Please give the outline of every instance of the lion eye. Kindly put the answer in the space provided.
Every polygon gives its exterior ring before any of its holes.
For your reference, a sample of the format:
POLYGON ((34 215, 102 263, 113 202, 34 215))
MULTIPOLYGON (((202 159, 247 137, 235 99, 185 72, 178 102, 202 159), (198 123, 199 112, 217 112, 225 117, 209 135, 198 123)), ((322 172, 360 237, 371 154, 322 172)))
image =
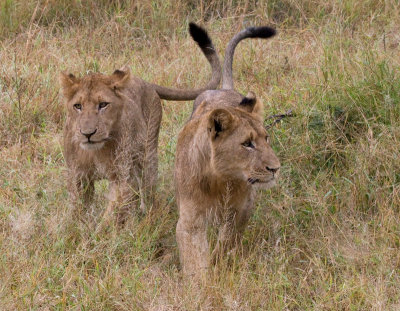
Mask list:
POLYGON ((74 104, 73 107, 77 110, 81 110, 82 109, 82 105, 78 103, 76 104, 74 104))
POLYGON ((101 102, 99 105, 99 109, 102 109, 109 105, 109 103, 107 102, 101 102))
POLYGON ((251 139, 247 140, 243 143, 242 144, 244 147, 249 148, 255 148, 255 147, 251 140, 249 140, 251 139))

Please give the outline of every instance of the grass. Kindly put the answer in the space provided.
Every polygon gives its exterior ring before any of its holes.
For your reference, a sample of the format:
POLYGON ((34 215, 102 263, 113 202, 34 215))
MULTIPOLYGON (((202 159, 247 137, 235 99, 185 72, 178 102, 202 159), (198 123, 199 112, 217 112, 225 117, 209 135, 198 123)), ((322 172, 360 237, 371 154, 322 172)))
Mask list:
POLYGON ((186 2, 182 1, 35 1, 1 0, 0 8, 0 310, 399 310, 400 306, 400 149, 400 73, 399 2, 395 0, 383 1, 353 0, 324 2, 279 0, 265 2, 248 0, 186 2), (57 77, 62 69, 81 75, 91 70, 108 73, 128 63, 134 74, 146 80, 170 86, 191 87, 203 85, 210 75, 208 65, 187 33, 187 22, 193 20, 199 22, 208 29, 221 56, 231 36, 245 26, 266 24, 278 27, 279 35, 270 41, 249 40, 239 44, 234 63, 235 86, 243 93, 252 90, 264 101, 267 116, 292 109, 296 115, 272 130, 273 145, 283 165, 279 187, 259 193, 256 207, 239 250, 220 261, 210 273, 206 286, 201 289, 182 283, 174 229, 178 220, 172 180, 174 155, 177 134, 191 112, 191 102, 163 102, 164 112, 160 135, 159 210, 130 220, 122 230, 99 230, 97 226, 104 207, 105 181, 96 185, 96 200, 77 222, 71 217, 65 181, 65 168, 61 144, 65 112, 59 101, 57 77))

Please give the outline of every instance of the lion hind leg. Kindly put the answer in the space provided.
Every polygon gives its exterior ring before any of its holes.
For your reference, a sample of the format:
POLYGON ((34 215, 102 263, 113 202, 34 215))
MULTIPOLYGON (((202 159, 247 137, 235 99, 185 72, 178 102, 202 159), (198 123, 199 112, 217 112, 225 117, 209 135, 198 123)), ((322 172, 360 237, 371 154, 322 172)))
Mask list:
POLYGON ((140 185, 141 198, 142 198, 141 206, 145 206, 147 204, 152 204, 155 199, 156 188, 158 175, 158 140, 162 115, 162 110, 159 98, 155 97, 152 102, 152 108, 146 118, 146 130, 144 134, 144 146, 143 159, 141 164, 142 170, 140 185))

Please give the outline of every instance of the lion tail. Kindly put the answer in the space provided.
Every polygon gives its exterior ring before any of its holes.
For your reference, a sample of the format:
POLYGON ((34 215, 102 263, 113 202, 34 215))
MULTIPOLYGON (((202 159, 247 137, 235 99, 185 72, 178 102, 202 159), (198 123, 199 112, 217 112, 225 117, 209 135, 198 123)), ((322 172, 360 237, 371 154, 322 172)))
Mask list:
POLYGON ((184 90, 169 88, 161 86, 155 84, 151 84, 158 94, 162 99, 171 100, 193 100, 200 94, 206 90, 215 89, 217 88, 220 82, 222 74, 221 66, 220 61, 218 55, 208 34, 205 30, 194 23, 189 23, 189 30, 190 34, 193 39, 198 45, 207 59, 211 66, 212 72, 212 76, 207 85, 202 88, 190 90, 184 90))
POLYGON ((248 38, 262 38, 264 39, 272 37, 276 34, 276 30, 266 26, 261 27, 249 27, 235 35, 230 41, 227 47, 225 54, 224 64, 223 66, 222 89, 233 89, 233 80, 232 67, 234 52, 236 47, 241 40, 248 38))

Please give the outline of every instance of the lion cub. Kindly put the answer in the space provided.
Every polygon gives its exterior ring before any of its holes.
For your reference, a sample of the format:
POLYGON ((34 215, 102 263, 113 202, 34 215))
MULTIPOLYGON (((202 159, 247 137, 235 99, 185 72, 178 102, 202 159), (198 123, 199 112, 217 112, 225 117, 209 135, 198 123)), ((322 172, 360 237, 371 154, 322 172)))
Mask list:
POLYGON ((69 179, 68 186, 70 194, 75 202, 81 201, 85 204, 89 203, 92 198, 95 180, 105 178, 109 180, 109 205, 105 215, 113 214, 117 210, 117 221, 123 222, 132 204, 137 204, 138 199, 150 194, 156 183, 158 166, 157 147, 162 111, 160 99, 179 100, 188 100, 193 99, 206 89, 214 89, 218 86, 221 76, 221 68, 219 60, 208 34, 201 28, 191 22, 190 27, 190 33, 201 49, 212 66, 212 78, 204 89, 192 90, 176 90, 148 83, 131 75, 129 69, 116 70, 112 75, 92 74, 80 78, 62 73, 60 77, 61 88, 67 112, 67 117, 64 129, 64 154, 69 172, 69 179))
POLYGON ((180 255, 180 259, 184 274, 200 275, 201 271, 209 267, 209 248, 207 240, 207 225, 209 221, 224 223, 219 229, 217 245, 212 255, 217 255, 230 248, 239 240, 253 209, 255 192, 256 187, 266 189, 275 185, 280 167, 280 163, 269 143, 269 137, 263 123, 263 112, 262 105, 252 93, 244 96, 234 90, 232 76, 232 61, 236 45, 245 38, 267 38, 275 35, 275 30, 267 27, 251 27, 237 34, 229 43, 225 56, 222 90, 204 91, 195 101, 192 116, 178 136, 175 171, 176 197, 179 209, 179 219, 176 230, 176 234, 180 255))

